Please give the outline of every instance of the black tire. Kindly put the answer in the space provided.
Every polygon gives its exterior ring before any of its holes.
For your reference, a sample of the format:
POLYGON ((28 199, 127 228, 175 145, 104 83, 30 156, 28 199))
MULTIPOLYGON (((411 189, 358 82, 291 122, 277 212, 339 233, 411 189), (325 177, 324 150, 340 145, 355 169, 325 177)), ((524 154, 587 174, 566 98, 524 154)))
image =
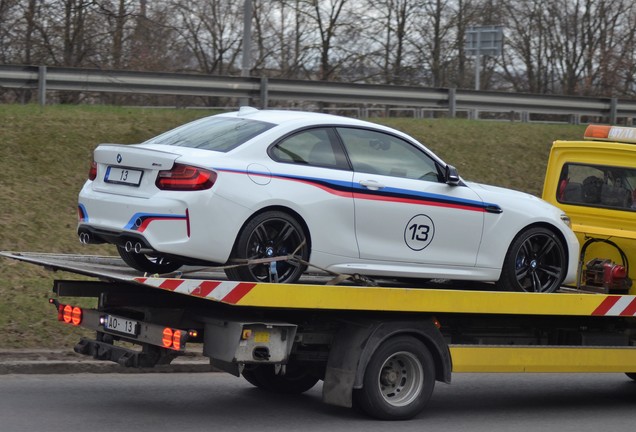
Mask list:
POLYGON ((435 369, 433 357, 424 343, 412 336, 397 336, 389 339, 381 344, 373 354, 365 370, 362 389, 354 389, 353 396, 354 407, 372 417, 383 420, 403 420, 412 418, 424 409, 430 398, 435 384, 435 369))
POLYGON ((245 369, 242 371, 242 375, 245 380, 251 384, 256 387, 261 387, 261 385, 256 376, 254 369, 245 369))
POLYGON ((626 373, 626 376, 635 381, 636 381, 636 373, 626 373))
POLYGON ((169 273, 175 271, 181 267, 182 263, 176 261, 172 261, 160 256, 156 257, 126 251, 123 247, 117 246, 118 253, 122 259, 128 266, 145 273, 158 274, 169 273))
MULTIPOLYGON (((297 220, 286 213, 279 211, 270 211, 258 215, 249 221, 240 232, 231 258, 240 260, 266 258, 289 255, 295 252, 295 255, 305 262, 309 259, 310 250, 306 234, 303 228, 297 220)), ((229 280, 262 282, 270 282, 274 281, 269 263, 263 264, 244 265, 224 270, 229 280)), ((297 281, 307 268, 306 264, 296 261, 279 261, 275 263, 279 283, 293 283, 297 281)))
POLYGON ((243 371, 243 377, 253 385, 264 390, 275 393, 288 394, 300 394, 312 389, 319 380, 319 378, 311 374, 303 368, 291 364, 287 365, 285 374, 276 374, 275 369, 273 365, 260 365, 252 369, 247 369, 243 371))
POLYGON ((561 285, 565 277, 567 269, 567 261, 564 244, 561 239, 550 230, 542 227, 534 227, 521 232, 515 239, 510 246, 505 258, 500 279, 498 283, 499 288, 513 291, 550 293, 556 291, 561 285))

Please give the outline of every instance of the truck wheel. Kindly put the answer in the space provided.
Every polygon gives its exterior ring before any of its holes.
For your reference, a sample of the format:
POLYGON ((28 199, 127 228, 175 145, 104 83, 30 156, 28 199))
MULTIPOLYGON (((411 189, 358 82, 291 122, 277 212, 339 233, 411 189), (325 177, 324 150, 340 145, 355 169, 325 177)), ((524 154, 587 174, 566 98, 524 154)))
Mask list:
POLYGON ((370 416, 384 420, 402 420, 411 418, 420 412, 428 402, 432 393, 435 382, 435 370, 433 358, 430 352, 423 342, 411 336, 396 336, 382 343, 373 354, 365 370, 362 389, 355 389, 353 395, 354 406, 370 416))
POLYGON ((244 378, 253 385, 267 391, 286 394, 301 394, 313 388, 319 379, 309 373, 303 368, 289 364, 287 366, 285 374, 276 374, 273 365, 261 365, 249 370, 244 370, 243 373, 244 378))
POLYGON ((548 229, 540 227, 534 227, 521 232, 513 241, 505 257, 500 278, 497 284, 501 289, 516 291, 550 293, 556 291, 561 285, 566 273, 566 259, 565 248, 560 238, 548 229))
MULTIPOLYGON (((270 211, 258 215, 249 221, 240 232, 231 258, 240 259, 238 260, 268 258, 289 255, 293 253, 305 262, 309 259, 309 247, 307 238, 303 228, 297 220, 286 213, 279 211, 270 211)), ((230 268, 225 270, 228 279, 233 280, 261 282, 268 282, 273 281, 272 267, 270 263, 262 264, 263 263, 230 268)), ((293 283, 297 281, 306 269, 306 265, 292 261, 279 261, 274 264, 279 283, 293 283)))
POLYGON ((158 274, 169 273, 179 269, 183 265, 179 262, 171 261, 166 258, 160 256, 158 257, 154 257, 143 254, 132 252, 127 252, 122 246, 117 246, 118 253, 124 262, 129 266, 139 271, 153 274, 158 273, 158 274))
POLYGON ((251 384, 256 387, 261 387, 260 383, 257 379, 253 369, 245 369, 242 371, 242 375, 245 380, 251 384))
POLYGON ((636 381, 636 373, 626 373, 626 376, 636 381))

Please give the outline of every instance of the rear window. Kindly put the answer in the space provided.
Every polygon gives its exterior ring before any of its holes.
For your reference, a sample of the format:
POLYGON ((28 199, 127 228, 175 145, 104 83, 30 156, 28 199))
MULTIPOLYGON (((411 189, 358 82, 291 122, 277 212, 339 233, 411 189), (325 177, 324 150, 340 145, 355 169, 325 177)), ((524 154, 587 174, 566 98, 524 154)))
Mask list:
POLYGON ((145 143, 197 148, 221 152, 227 152, 273 127, 274 124, 242 118, 216 117, 207 117, 178 127, 145 142, 145 143))
POLYGON ((561 173, 557 197, 558 201, 562 203, 584 206, 608 208, 633 211, 635 206, 636 184, 636 169, 623 167, 583 164, 565 164, 561 173))

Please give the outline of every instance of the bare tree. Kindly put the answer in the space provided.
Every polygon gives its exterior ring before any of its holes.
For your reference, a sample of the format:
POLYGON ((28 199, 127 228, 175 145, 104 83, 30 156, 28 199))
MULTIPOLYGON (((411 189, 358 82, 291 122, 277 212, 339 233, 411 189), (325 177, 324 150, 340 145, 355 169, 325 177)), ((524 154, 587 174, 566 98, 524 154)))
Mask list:
POLYGON ((257 0, 254 4, 255 37, 257 44, 257 54, 254 69, 265 75, 287 78, 304 78, 308 76, 307 67, 309 51, 307 45, 311 35, 307 15, 301 12, 300 6, 301 0, 257 0))
POLYGON ((180 43, 190 51, 196 60, 199 70, 208 74, 226 74, 234 72, 238 69, 236 61, 241 48, 242 34, 242 10, 243 2, 228 0, 180 0, 172 2, 177 16, 176 28, 178 32, 180 43))
POLYGON ((347 13, 346 7, 351 0, 302 0, 298 2, 299 10, 308 17, 309 21, 313 24, 318 37, 317 42, 314 46, 318 53, 318 65, 317 79, 326 81, 336 79, 337 75, 336 70, 343 65, 350 52, 344 49, 344 45, 338 44, 338 39, 345 37, 345 33, 351 30, 352 23, 350 20, 351 15, 347 13), (338 54, 333 51, 340 51, 338 54))

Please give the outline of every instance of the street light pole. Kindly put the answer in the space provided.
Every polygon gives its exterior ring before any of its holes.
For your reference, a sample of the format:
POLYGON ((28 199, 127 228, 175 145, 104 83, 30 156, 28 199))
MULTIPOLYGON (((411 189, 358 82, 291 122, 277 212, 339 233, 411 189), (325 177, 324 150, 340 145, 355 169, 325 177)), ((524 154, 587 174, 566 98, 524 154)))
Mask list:
MULTIPOLYGON (((252 11, 252 0, 244 0, 244 6, 243 17, 244 19, 242 45, 242 64, 241 77, 249 77, 251 69, 251 33, 252 11)), ((249 97, 243 97, 240 101, 240 106, 245 106, 249 105, 249 97)))

